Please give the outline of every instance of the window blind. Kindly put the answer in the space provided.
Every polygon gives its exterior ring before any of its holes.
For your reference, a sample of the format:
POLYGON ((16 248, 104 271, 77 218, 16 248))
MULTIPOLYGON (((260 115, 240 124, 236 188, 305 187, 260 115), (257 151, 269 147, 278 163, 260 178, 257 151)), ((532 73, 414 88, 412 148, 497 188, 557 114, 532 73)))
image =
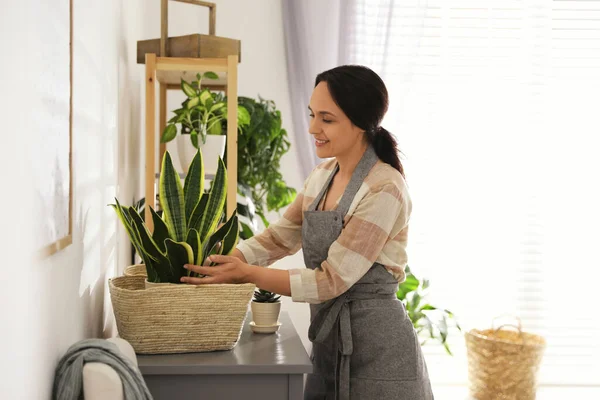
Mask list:
MULTIPOLYGON (((414 206, 409 237, 409 265, 417 276, 431 279, 430 302, 454 311, 464 328, 489 328, 494 317, 507 314, 520 317, 524 331, 542 334, 548 343, 539 376, 541 385, 600 385, 600 318, 596 315, 599 302, 600 240, 600 158, 597 154, 600 134, 600 0, 457 0, 403 1, 349 0, 341 27, 345 45, 342 58, 347 62, 368 65, 382 76, 390 93, 390 108, 383 125, 398 137, 414 206)), ((455 357, 444 355, 442 347, 424 346, 433 382, 463 385, 467 380, 466 351, 462 334, 454 333, 450 340, 455 357)))

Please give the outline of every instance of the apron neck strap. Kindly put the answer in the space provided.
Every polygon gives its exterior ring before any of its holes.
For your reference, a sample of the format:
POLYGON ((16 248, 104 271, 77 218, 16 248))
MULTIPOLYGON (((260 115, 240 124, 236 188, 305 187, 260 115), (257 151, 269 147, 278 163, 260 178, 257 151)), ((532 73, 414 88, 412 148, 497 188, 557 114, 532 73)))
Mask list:
MULTIPOLYGON (((355 196, 367 175, 378 160, 376 153, 372 145, 369 144, 359 162, 354 170, 350 181, 346 187, 343 195, 336 209, 338 211, 342 214, 342 218, 345 216, 355 196)), ((323 187, 309 208, 309 210, 314 211, 320 202, 329 186, 334 176, 339 169, 339 165, 338 162, 323 187)))
POLYGON ((341 213, 343 218, 345 216, 356 194, 364 181, 364 180, 372 168, 378 160, 378 158, 372 145, 370 143, 353 172, 352 177, 345 190, 342 198, 337 208, 341 213))

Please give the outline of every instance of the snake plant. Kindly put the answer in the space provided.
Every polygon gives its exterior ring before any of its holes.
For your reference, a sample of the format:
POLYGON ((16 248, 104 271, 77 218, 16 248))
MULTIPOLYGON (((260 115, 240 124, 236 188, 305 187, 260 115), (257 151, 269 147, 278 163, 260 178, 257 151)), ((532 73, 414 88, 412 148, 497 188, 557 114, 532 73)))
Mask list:
POLYGON ((116 198, 116 204, 111 204, 124 226, 135 249, 141 257, 146 267, 149 282, 159 282, 180 283, 181 276, 194 274, 184 268, 184 264, 204 265, 206 258, 213 254, 231 254, 239 240, 239 225, 236 211, 220 228, 218 225, 222 217, 226 197, 227 181, 226 168, 220 157, 216 175, 208 192, 204 190, 205 176, 201 150, 198 150, 191 164, 183 186, 177 172, 173 166, 170 154, 166 151, 163 158, 159 183, 159 199, 162 212, 161 217, 150 207, 154 228, 151 234, 139 212, 134 206, 122 206, 116 198))

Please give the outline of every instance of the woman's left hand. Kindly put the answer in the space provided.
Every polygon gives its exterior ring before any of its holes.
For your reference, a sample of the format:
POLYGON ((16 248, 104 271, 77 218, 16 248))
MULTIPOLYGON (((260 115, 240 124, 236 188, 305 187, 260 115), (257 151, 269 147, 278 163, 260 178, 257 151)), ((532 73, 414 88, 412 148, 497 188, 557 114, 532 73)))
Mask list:
POLYGON ((193 272, 206 276, 202 278, 190 277, 186 276, 181 278, 181 282, 192 284, 239 284, 248 283, 248 277, 251 266, 243 262, 237 257, 222 255, 211 255, 208 261, 215 262, 219 264, 214 266, 200 266, 187 264, 183 267, 193 272))

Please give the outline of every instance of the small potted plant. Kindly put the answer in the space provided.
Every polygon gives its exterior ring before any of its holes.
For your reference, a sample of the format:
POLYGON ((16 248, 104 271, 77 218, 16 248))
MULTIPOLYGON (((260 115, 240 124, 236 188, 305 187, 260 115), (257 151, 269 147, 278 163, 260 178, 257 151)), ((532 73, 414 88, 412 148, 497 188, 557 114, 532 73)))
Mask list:
POLYGON ((250 324, 253 331, 257 333, 273 333, 277 331, 281 324, 278 320, 281 307, 280 295, 261 289, 257 289, 254 293, 253 299, 251 303, 251 307, 253 320, 250 324))
MULTIPOLYGON (((176 139, 179 125, 180 135, 176 143, 181 167, 184 173, 188 173, 188 168, 197 150, 201 147, 205 158, 204 162, 208 173, 214 174, 218 166, 217 157, 224 158, 226 138, 222 122, 227 119, 227 101, 222 92, 214 92, 206 88, 202 88, 202 80, 207 79, 214 80, 220 78, 215 72, 207 72, 203 74, 197 74, 197 79, 189 83, 181 78, 181 88, 186 97, 180 108, 173 111, 175 115, 168 123, 161 136, 161 143, 166 143, 176 139)), ((238 128, 249 124, 250 117, 246 109, 238 104, 237 115, 238 128)))

